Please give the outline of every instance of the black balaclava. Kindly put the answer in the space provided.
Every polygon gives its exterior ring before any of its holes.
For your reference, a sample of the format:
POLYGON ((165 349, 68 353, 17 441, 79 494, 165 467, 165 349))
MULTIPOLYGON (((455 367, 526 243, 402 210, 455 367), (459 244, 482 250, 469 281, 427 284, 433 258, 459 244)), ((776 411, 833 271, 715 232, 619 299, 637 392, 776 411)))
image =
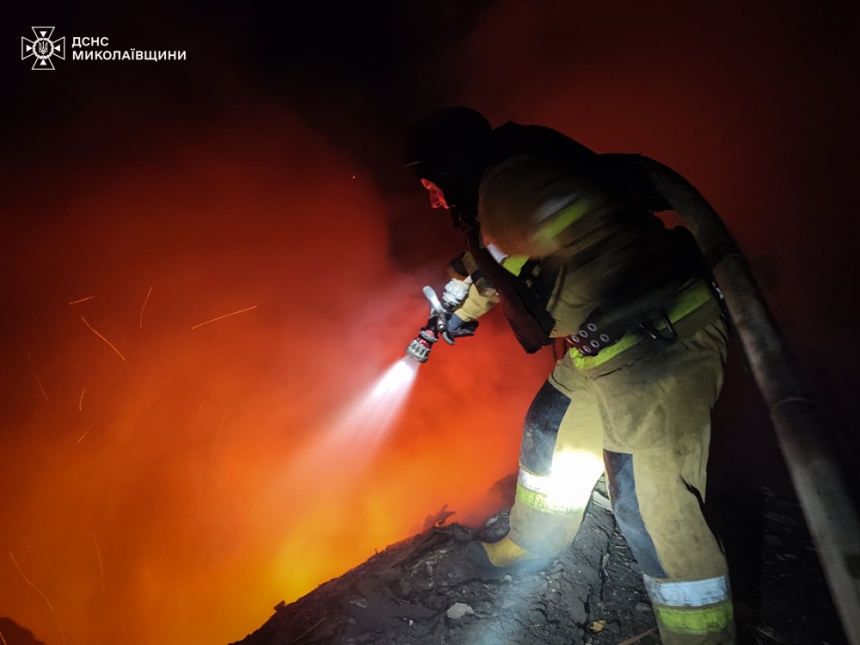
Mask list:
POLYGON ((418 120, 412 127, 407 137, 407 154, 406 165, 414 166, 417 176, 433 182, 443 191, 456 226, 460 226, 465 222, 473 222, 477 213, 478 189, 482 175, 493 157, 493 129, 487 119, 477 111, 464 107, 450 107, 432 113, 418 120))

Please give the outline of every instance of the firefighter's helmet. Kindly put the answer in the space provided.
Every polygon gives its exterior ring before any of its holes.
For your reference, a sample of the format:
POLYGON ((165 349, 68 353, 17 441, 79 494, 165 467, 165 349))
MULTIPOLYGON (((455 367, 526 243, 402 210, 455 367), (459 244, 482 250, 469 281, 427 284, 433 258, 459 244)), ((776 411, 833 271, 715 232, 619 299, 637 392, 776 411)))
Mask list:
POLYGON ((492 139, 492 128, 488 120, 476 110, 465 107, 449 107, 429 114, 418 120, 410 129, 407 139, 407 152, 406 165, 422 165, 437 173, 448 174, 454 173, 459 174, 472 171, 476 165, 484 164, 490 150, 492 139))

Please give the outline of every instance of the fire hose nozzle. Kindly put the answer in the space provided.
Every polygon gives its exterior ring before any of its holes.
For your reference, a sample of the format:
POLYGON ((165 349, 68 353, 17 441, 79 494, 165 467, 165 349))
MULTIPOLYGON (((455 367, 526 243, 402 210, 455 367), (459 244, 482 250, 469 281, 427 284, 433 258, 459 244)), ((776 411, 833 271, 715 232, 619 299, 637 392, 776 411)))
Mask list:
POLYGON ((420 363, 427 362, 432 346, 438 341, 440 334, 449 345, 454 343, 444 332, 451 314, 462 302, 468 293, 471 280, 464 281, 453 279, 446 286, 441 301, 432 287, 426 285, 422 290, 430 305, 430 317, 426 326, 421 329, 417 337, 410 342, 406 349, 406 355, 420 363))
POLYGON ((420 331, 417 337, 410 342, 406 349, 407 356, 420 363, 424 363, 428 360, 431 349, 438 339, 433 331, 425 328, 420 331))

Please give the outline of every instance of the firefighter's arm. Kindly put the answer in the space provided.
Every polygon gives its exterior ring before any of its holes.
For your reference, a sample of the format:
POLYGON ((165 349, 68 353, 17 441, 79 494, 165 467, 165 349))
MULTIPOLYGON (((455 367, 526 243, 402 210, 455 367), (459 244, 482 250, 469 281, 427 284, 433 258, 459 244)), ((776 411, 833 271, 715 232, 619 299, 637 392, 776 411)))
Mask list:
POLYGON ((469 289, 468 295, 459 308, 455 310, 453 315, 458 317, 461 321, 468 322, 476 321, 499 302, 499 298, 495 290, 486 291, 484 296, 476 285, 472 284, 469 289))
POLYGON ((451 263, 448 272, 454 281, 466 281, 470 283, 467 294, 455 309, 449 319, 446 333, 450 339, 473 335, 478 325, 478 319, 493 307, 499 300, 498 294, 489 281, 481 274, 480 270, 469 252, 465 252, 451 263))

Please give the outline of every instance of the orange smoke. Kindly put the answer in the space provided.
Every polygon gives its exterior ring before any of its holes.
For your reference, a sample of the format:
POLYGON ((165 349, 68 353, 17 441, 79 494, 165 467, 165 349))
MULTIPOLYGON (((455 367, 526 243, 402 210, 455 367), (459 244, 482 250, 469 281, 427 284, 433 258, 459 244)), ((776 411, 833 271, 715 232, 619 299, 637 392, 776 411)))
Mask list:
MULTIPOLYGON (((447 503, 456 520, 479 517, 488 487, 515 469, 521 423, 528 403, 550 369, 549 352, 527 358, 493 311, 473 338, 435 347, 400 418, 371 461, 361 465, 349 450, 315 451, 318 441, 402 352, 428 314, 422 284, 441 286, 446 255, 420 275, 400 275, 387 263, 386 196, 376 194, 367 174, 288 114, 264 111, 214 122, 217 109, 178 76, 173 100, 152 101, 136 75, 131 99, 116 106, 114 78, 71 106, 115 120, 105 135, 132 132, 150 111, 161 129, 119 153, 108 143, 92 152, 87 135, 18 157, 2 173, 0 352, 0 617, 8 616, 50 645, 227 643, 259 627, 280 600, 290 601, 417 529, 447 503), (195 118, 183 131, 160 123, 184 106, 195 118), (98 161, 101 149, 120 157, 121 163, 98 161)), ((501 1, 487 10, 464 48, 450 47, 451 61, 428 58, 419 83, 434 90, 461 82, 465 92, 449 102, 474 105, 496 124, 509 120, 553 126, 599 151, 643 152, 677 168, 710 198, 752 260, 769 257, 779 280, 767 295, 793 348, 805 338, 829 339, 799 355, 831 402, 855 401, 857 351, 849 341, 857 323, 837 277, 857 264, 852 219, 856 198, 843 188, 854 178, 853 128, 858 101, 848 96, 856 38, 830 38, 831 25, 813 12, 781 15, 750 3, 714 12, 707 5, 605 7, 553 1, 540 7, 501 1)), ((43 85, 26 107, 62 105, 59 87, 43 85)), ((220 95, 230 65, 210 64, 220 95)), ((334 112, 350 103, 332 90, 334 112)))
POLYGON ((10 239, 8 330, 3 339, 2 389, 4 394, 0 479, 0 610, 48 644, 227 643, 259 627, 280 600, 290 601, 421 528, 426 517, 448 504, 459 519, 482 512, 486 490, 515 468, 521 421, 529 401, 548 371, 548 357, 525 357, 493 315, 475 337, 438 349, 420 372, 401 419, 362 469, 351 452, 334 447, 311 462, 300 457, 402 352, 428 314, 420 286, 444 283, 444 259, 424 276, 397 275, 387 263, 383 205, 364 173, 286 114, 254 114, 254 119, 170 142, 160 153, 112 167, 93 166, 66 185, 57 177, 51 201, 28 202, 25 182, 7 215, 20 222, 10 239))

